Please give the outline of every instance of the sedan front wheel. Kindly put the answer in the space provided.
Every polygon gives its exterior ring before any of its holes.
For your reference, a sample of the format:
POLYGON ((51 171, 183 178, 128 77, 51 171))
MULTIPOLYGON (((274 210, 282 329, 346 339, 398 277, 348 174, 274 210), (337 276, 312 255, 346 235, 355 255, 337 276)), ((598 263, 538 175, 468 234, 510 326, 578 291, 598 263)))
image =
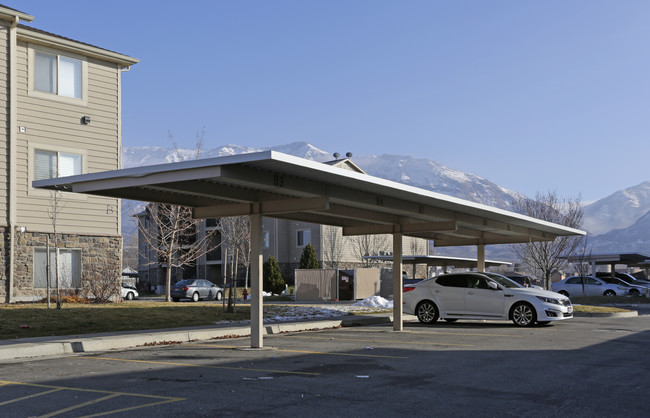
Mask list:
POLYGON ((431 324, 436 322, 439 316, 438 311, 436 306, 433 302, 429 301, 423 301, 418 304, 416 311, 416 315, 419 321, 426 324, 431 324))
POLYGON ((515 325, 523 327, 530 326, 534 325, 537 319, 535 310, 531 305, 522 302, 515 305, 512 310, 512 320, 515 325))

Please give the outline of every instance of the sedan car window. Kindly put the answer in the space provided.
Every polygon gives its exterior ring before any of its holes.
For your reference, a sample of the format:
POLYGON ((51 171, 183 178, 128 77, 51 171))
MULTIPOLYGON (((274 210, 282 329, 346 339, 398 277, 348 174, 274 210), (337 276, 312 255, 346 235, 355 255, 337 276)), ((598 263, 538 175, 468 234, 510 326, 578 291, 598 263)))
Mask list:
POLYGON ((468 287, 468 283, 467 276, 463 275, 451 275, 447 276, 443 276, 437 279, 436 283, 442 286, 449 287, 455 287, 464 288, 468 287))

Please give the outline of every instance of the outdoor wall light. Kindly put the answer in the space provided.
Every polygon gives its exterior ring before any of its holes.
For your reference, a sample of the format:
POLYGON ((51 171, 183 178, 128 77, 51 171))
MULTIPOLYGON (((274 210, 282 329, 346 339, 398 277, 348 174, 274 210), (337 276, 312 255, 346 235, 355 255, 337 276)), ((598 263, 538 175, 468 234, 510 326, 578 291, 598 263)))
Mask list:
POLYGON ((89 125, 91 123, 91 119, 90 116, 84 116, 81 118, 81 122, 86 125, 89 125))

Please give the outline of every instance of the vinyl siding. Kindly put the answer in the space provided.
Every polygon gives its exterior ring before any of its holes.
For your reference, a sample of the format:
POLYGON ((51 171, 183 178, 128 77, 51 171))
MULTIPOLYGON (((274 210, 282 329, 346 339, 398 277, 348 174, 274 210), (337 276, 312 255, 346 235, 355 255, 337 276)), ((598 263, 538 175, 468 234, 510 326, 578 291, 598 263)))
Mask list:
POLYGON ((0 225, 8 225, 8 192, 9 187, 8 183, 9 179, 8 167, 9 139, 8 125, 9 111, 9 104, 8 63, 8 53, 9 55, 8 40, 9 36, 7 27, 0 23, 0 225))
MULTIPOLYGON (((31 172, 33 168, 30 161, 32 150, 43 147, 48 149, 67 150, 81 153, 86 157, 85 174, 119 168, 119 70, 116 65, 89 58, 87 62, 87 104, 76 104, 45 98, 29 95, 28 43, 18 41, 18 125, 26 128, 26 133, 18 133, 17 184, 18 224, 32 230, 50 231, 53 227, 47 211, 51 206, 49 193, 31 188, 31 172), (81 123, 82 116, 90 116, 91 122, 88 126, 81 123)), ((62 211, 58 216, 56 228, 62 232, 73 232, 85 234, 119 234, 119 199, 64 194, 62 211)))

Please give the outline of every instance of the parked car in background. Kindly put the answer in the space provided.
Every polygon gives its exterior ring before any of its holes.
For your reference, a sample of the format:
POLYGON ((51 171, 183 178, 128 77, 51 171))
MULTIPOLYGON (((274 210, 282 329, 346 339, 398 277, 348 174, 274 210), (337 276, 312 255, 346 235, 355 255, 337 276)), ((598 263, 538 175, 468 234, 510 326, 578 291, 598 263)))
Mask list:
POLYGON ((182 280, 173 285, 170 292, 173 301, 177 302, 182 299, 190 299, 195 302, 206 299, 211 300, 221 300, 223 296, 223 289, 208 280, 196 279, 190 279, 186 280, 182 280))
POLYGON ((573 276, 552 284, 552 291, 571 297, 572 296, 623 296, 629 294, 630 287, 607 283, 604 280, 590 276, 573 276), (584 292, 583 289, 583 279, 584 281, 584 292))
POLYGON ((534 279, 529 276, 522 275, 518 274, 509 274, 504 276, 524 287, 532 287, 540 289, 544 288, 536 284, 534 284, 535 279, 534 279))
POLYGON ((126 300, 132 300, 135 298, 139 297, 139 294, 136 288, 132 286, 130 286, 122 282, 121 287, 121 297, 126 300))
POLYGON ((646 295, 648 288, 647 286, 637 285, 632 284, 625 281, 616 277, 608 276, 597 277, 609 284, 614 284, 628 288, 628 293, 633 296, 646 295))
POLYGON ((516 326, 531 326, 536 323, 545 324, 554 321, 567 319, 573 317, 573 307, 568 297, 546 290, 530 287, 526 288, 500 274, 468 272, 446 274, 404 287, 403 304, 405 313, 416 315, 421 323, 434 324, 439 317, 451 323, 459 319, 481 319, 512 320, 516 326))
MULTIPOLYGON (((616 272, 615 277, 633 286, 638 286, 643 287, 650 288, 650 282, 645 280, 638 279, 630 274, 616 272)), ((596 275, 597 278, 606 278, 612 276, 612 272, 597 272, 596 275)))

